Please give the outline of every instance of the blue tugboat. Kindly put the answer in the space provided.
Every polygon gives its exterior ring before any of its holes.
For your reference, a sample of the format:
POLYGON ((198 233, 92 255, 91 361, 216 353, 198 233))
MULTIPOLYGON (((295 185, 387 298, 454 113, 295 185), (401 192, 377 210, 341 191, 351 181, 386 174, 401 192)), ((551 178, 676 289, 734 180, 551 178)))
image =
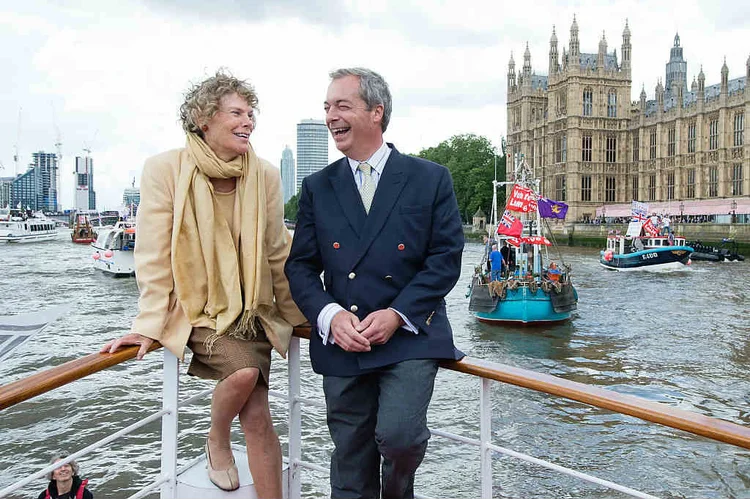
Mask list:
POLYGON ((479 321, 487 323, 503 323, 542 324, 568 320, 577 306, 578 295, 570 279, 570 267, 560 260, 560 268, 550 259, 548 248, 553 244, 543 234, 542 203, 546 202, 553 207, 545 213, 545 217, 564 218, 567 207, 564 203, 547 200, 539 196, 539 180, 531 178, 531 171, 522 156, 515 169, 514 182, 494 182, 492 220, 489 226, 489 238, 505 248, 507 268, 500 277, 493 280, 486 266, 488 249, 486 248, 481 262, 476 267, 467 295, 469 299, 469 309, 479 321), (514 197, 511 193, 507 208, 519 209, 522 213, 517 219, 507 210, 498 223, 497 188, 505 185, 513 185, 514 193, 517 188, 522 189, 529 202, 521 208, 512 206, 514 197), (517 235, 508 234, 502 227, 517 227, 517 235))
POLYGON ((651 271, 681 270, 686 269, 690 262, 690 256, 693 251, 692 247, 686 245, 684 237, 674 236, 634 236, 616 234, 608 236, 606 249, 600 252, 600 264, 607 269, 622 271, 646 270, 651 271))

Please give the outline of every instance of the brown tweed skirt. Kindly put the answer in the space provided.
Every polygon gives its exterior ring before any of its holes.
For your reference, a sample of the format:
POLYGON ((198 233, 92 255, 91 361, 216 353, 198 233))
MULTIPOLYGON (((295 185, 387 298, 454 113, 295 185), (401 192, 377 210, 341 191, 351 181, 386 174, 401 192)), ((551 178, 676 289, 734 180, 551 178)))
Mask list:
POLYGON ((211 328, 194 327, 188 340, 188 346, 193 353, 192 359, 187 373, 204 379, 221 380, 241 369, 250 367, 259 368, 260 374, 258 382, 268 387, 269 381, 272 347, 264 331, 260 327, 257 336, 252 340, 246 340, 225 336, 219 338, 215 341, 210 356, 205 344, 206 339, 214 332, 211 328))

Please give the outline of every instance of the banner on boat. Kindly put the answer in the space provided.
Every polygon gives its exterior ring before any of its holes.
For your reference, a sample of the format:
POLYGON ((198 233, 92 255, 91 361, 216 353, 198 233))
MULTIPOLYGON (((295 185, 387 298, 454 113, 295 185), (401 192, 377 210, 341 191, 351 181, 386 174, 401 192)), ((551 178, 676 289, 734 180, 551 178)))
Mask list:
POLYGON ((654 226, 650 219, 647 219, 643 224, 642 228, 645 232, 651 236, 658 236, 659 234, 659 228, 654 226))
POLYGON ((513 246, 518 248, 523 243, 529 244, 551 246, 551 242, 545 237, 541 236, 533 236, 529 237, 514 237, 507 240, 509 244, 513 246))
POLYGON ((526 213, 537 211, 537 195, 529 188, 516 184, 514 185, 507 203, 506 210, 521 212, 526 213))
POLYGON ((505 210, 498 226, 497 233, 503 235, 514 236, 516 237, 521 235, 523 231, 523 223, 517 218, 512 215, 509 210, 505 210))
POLYGON ((641 222, 645 220, 647 216, 649 206, 647 203, 643 203, 633 200, 631 204, 631 214, 634 221, 641 221, 641 222))
POLYGON ((567 213, 568 207, 566 203, 549 199, 548 198, 540 197, 538 201, 538 210, 541 218, 550 218, 565 219, 567 213))

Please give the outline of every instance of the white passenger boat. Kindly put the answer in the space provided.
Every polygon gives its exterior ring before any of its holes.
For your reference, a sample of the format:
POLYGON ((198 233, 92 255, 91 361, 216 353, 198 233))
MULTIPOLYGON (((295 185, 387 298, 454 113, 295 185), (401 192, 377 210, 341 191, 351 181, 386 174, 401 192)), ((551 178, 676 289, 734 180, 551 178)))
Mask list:
POLYGON ((96 240, 92 245, 95 251, 92 256, 94 263, 94 268, 117 277, 135 276, 134 253, 136 232, 135 220, 123 220, 116 223, 114 227, 108 230, 101 229, 96 240))
POLYGON ((56 222, 47 218, 41 213, 34 215, 30 217, 20 211, 12 210, 5 208, 0 208, 0 242, 15 243, 21 243, 47 241, 57 239, 56 222))

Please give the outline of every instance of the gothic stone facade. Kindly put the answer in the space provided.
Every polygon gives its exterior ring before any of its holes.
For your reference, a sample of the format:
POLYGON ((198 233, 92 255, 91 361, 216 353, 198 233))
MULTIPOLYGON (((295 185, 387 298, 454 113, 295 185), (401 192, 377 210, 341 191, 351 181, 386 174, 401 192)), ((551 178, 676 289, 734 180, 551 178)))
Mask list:
POLYGON ((530 52, 527 44, 522 71, 516 72, 512 54, 509 64, 507 114, 508 154, 522 153, 541 181, 544 196, 569 203, 569 220, 583 220, 594 217, 597 207, 632 201, 670 201, 690 203, 717 198, 747 198, 750 193, 750 134, 743 123, 750 114, 750 57, 746 64, 745 76, 729 79, 726 61, 721 70, 721 83, 706 87, 703 69, 688 91, 686 63, 682 56, 679 36, 675 36, 664 83, 657 82, 654 100, 648 100, 644 89, 639 101, 631 102, 631 35, 627 22, 623 31, 620 62, 615 50, 608 54, 606 38, 601 38, 598 53, 580 53, 577 22, 574 17, 570 32, 569 47, 558 54, 558 42, 554 27, 550 43, 548 77, 532 73, 530 52))

